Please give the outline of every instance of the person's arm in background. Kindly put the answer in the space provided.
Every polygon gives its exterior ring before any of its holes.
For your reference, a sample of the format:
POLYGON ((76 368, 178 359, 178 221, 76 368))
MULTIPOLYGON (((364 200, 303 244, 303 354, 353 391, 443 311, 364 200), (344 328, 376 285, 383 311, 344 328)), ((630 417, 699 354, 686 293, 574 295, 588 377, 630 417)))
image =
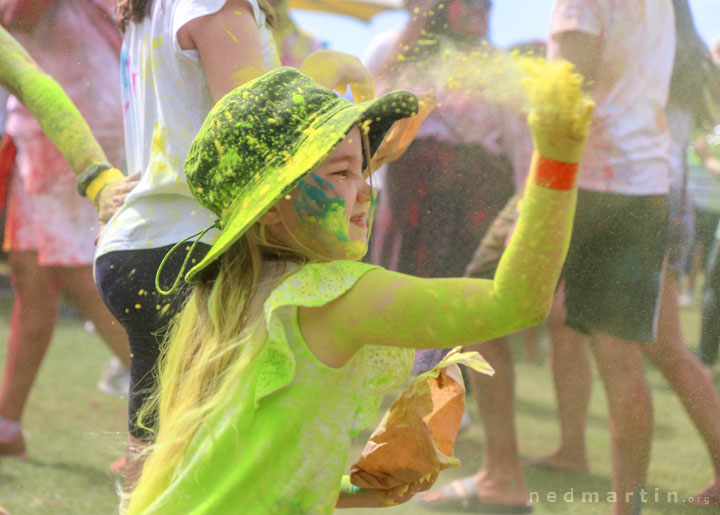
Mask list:
MULTIPOLYGON (((209 86, 215 100, 217 100, 236 87, 263 74, 267 71, 263 61, 261 40, 251 5, 245 0, 228 0, 220 10, 212 14, 193 19, 178 30, 178 43, 183 50, 198 49, 209 86)), ((372 78, 356 57, 329 50, 320 50, 307 57, 299 69, 322 85, 331 89, 343 89, 349 84, 357 100, 367 100, 374 97, 372 78)))
MULTIPOLYGON (((48 138, 55 144, 66 159, 74 173, 79 176, 93 165, 106 165, 107 159, 103 151, 80 113, 59 84, 41 70, 28 53, 4 28, 0 26, 0 84, 19 100, 33 115, 48 138)), ((139 181, 139 173, 125 178, 119 170, 108 166, 106 170, 99 172, 84 190, 98 211, 98 218, 101 223, 107 222, 124 197, 139 181)), ((53 0, 0 0, 0 19, 3 25, 19 31, 31 30, 44 15, 53 0)))
POLYGON ((76 174, 80 174, 92 164, 106 162, 106 157, 102 149, 93 136, 89 127, 76 107, 67 96, 60 85, 41 70, 31 57, 22 47, 4 28, 0 27, 0 84, 19 100, 34 116, 47 136, 63 154, 76 174))
POLYGON ((6 28, 11 31, 18 30, 29 30, 33 28, 38 21, 42 19, 48 7, 52 4, 53 0, 0 0, 0 23, 6 28))
POLYGON ((184 50, 197 49, 213 98, 217 101, 234 88, 265 73, 266 69, 263 59, 261 39, 251 5, 246 0, 228 0, 221 9, 214 13, 193 19, 180 28, 177 33, 178 45, 184 50))

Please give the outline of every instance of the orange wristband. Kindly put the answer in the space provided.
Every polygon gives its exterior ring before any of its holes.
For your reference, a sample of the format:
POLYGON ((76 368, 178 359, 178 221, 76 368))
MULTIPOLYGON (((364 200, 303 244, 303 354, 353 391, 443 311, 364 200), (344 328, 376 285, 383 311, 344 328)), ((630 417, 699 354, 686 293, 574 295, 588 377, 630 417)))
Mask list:
POLYGON ((537 185, 551 189, 560 190, 571 190, 575 185, 579 167, 579 163, 565 163, 551 160, 538 155, 537 170, 535 181, 537 185))

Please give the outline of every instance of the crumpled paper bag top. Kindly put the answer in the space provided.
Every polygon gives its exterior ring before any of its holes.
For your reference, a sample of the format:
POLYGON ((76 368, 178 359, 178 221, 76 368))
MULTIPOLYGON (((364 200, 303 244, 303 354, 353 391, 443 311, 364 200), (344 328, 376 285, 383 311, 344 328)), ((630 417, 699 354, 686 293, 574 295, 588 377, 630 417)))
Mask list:
POLYGON ((442 361, 431 370, 420 375, 410 384, 392 404, 371 436, 358 462, 351 467, 351 483, 361 488, 388 489, 426 479, 443 469, 460 465, 460 461, 453 454, 454 445, 464 408, 465 389, 458 364, 463 364, 481 373, 491 375, 495 372, 478 352, 460 352, 461 347, 456 347, 442 361))

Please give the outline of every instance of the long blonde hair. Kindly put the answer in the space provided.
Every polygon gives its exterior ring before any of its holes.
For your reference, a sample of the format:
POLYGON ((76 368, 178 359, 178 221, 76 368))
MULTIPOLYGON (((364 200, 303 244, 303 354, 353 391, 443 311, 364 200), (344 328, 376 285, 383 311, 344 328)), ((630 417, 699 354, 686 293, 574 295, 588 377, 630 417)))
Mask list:
POLYGON ((259 295, 258 288, 264 265, 273 261, 280 264, 270 281, 279 282, 291 269, 281 265, 293 262, 303 264, 309 260, 305 255, 268 239, 263 225, 255 224, 237 243, 220 258, 219 272, 206 272, 188 299, 180 315, 174 321, 161 353, 158 387, 140 411, 138 423, 143 424, 157 416, 156 442, 146 451, 147 458, 140 481, 129 499, 128 513, 143 513, 169 486, 191 440, 208 416, 218 408, 237 378, 262 348, 266 338, 262 328, 262 306, 268 292, 259 295))

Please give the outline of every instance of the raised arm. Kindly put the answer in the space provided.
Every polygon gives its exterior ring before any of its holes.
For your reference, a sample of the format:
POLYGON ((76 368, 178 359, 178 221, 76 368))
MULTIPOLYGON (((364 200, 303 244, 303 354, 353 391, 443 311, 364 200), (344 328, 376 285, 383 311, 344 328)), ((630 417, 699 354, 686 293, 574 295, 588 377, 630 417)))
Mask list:
POLYGON ((193 19, 178 30, 177 38, 181 48, 198 50, 203 67, 213 98, 217 101, 234 88, 267 72, 263 59, 262 44, 257 25, 250 3, 245 0, 228 0, 221 9, 214 13, 193 19))
POLYGON ((0 27, 0 84, 23 103, 34 116, 47 136, 60 150, 76 174, 80 174, 93 164, 107 161, 102 149, 92 134, 89 127, 78 110, 65 93, 59 84, 41 70, 27 52, 4 28, 0 27))
POLYGON ((339 364, 349 358, 362 344, 371 344, 417 348, 439 348, 470 344, 494 338, 540 322, 548 311, 569 244, 576 196, 574 171, 583 153, 593 105, 580 91, 577 81, 569 92, 567 84, 551 84, 543 95, 546 101, 536 101, 529 118, 536 149, 526 190, 523 208, 516 230, 493 281, 477 279, 423 279, 384 270, 371 271, 362 278, 349 293, 322 308, 301 308, 299 314, 300 328, 311 349, 329 347, 336 350, 327 360, 339 364))
POLYGON ((57 82, 42 71, 27 52, 4 28, 0 27, 0 84, 18 99, 33 115, 46 135, 61 152, 78 178, 81 190, 94 204, 98 211, 98 218, 101 223, 107 222, 121 201, 113 197, 127 192, 137 183, 138 175, 124 177, 122 173, 108 164, 106 156, 81 114, 57 82))

